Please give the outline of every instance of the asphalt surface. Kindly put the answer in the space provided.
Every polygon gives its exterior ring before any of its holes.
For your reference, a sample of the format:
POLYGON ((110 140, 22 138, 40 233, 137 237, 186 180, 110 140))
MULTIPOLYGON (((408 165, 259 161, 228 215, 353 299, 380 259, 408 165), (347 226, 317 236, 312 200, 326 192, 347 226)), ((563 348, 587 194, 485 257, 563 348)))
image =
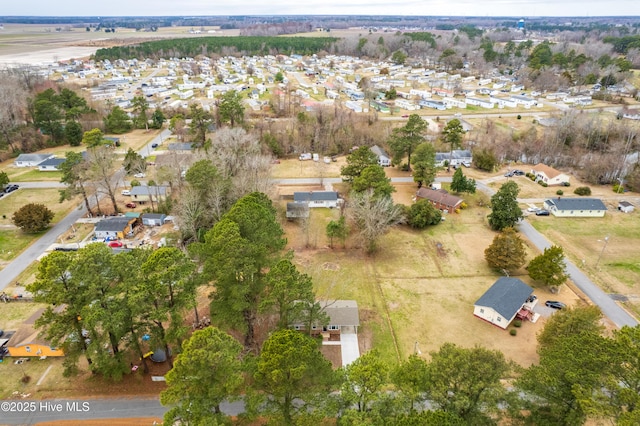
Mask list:
MULTIPOLYGON (((32 425, 45 421, 68 420, 115 419, 129 418, 152 417, 162 418, 169 408, 161 405, 158 398, 121 398, 117 399, 88 399, 84 400, 76 399, 26 400, 6 400, 0 401, 0 425, 32 425)), ((233 402, 223 402, 220 407, 222 412, 231 416, 235 416, 243 412, 245 408, 243 400, 233 402)))
MULTIPOLYGON (((48 247, 57 242, 60 236, 74 224, 77 220, 86 215, 86 209, 83 202, 75 209, 59 222, 57 223, 45 234, 26 249, 17 257, 0 271, 0 291, 2 291, 8 286, 33 262, 41 255, 45 252, 48 247)), ((167 139, 171 132, 165 129, 156 137, 140 150, 139 154, 145 158, 153 154, 152 144, 156 143, 160 144, 167 139)), ((26 182, 19 183, 20 187, 19 191, 26 188, 53 188, 64 187, 64 185, 58 182, 26 182)), ((114 183, 124 179, 124 169, 120 169, 113 175, 112 180, 114 183)), ((89 201, 91 207, 95 206, 95 198, 90 196, 89 201)), ((104 198, 103 194, 100 198, 104 198)))

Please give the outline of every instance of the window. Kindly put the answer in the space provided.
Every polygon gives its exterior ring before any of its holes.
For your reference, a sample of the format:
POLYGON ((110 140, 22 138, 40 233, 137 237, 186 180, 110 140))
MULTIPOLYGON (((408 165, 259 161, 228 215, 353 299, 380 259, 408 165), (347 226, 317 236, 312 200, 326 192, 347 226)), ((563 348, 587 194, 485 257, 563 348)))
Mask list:
POLYGON ((304 328, 300 325, 296 325, 294 326, 295 330, 301 330, 304 328))
POLYGON ((497 321, 500 322, 501 322, 502 318, 501 320, 501 317, 497 317, 497 321))
POLYGON ((319 328, 315 325, 314 324, 311 328, 313 329, 311 330, 315 330, 319 328))
POLYGON ((336 325, 329 325, 328 328, 328 330, 339 330, 340 328, 340 326, 336 325))
POLYGON ((479 312, 482 313, 484 313, 484 309, 481 308, 479 312))

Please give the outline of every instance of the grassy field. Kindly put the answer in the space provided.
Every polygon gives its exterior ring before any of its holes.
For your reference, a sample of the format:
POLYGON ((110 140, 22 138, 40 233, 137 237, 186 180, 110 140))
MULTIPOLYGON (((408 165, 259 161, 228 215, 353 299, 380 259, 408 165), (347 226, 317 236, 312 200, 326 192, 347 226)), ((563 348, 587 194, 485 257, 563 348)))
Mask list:
POLYGON ((54 212, 53 225, 64 217, 76 206, 76 202, 68 201, 59 204, 58 200, 59 194, 57 189, 20 189, 4 197, 0 201, 0 267, 4 266, 5 262, 9 261, 17 256, 28 246, 40 237, 44 233, 30 234, 24 234, 12 224, 12 217, 15 211, 24 205, 32 202, 41 203, 45 205, 54 212))
MULTIPOLYGON (((387 360, 393 362, 404 358, 418 350, 424 355, 436 350, 445 342, 452 342, 467 347, 478 345, 500 350, 509 358, 525 366, 537 361, 535 335, 543 326, 546 319, 542 318, 536 323, 525 323, 515 336, 473 317, 473 304, 499 277, 485 265, 484 250, 492 241, 495 234, 486 227, 487 208, 476 206, 482 195, 467 199, 471 207, 460 214, 448 215, 442 224, 420 232, 399 226, 381 239, 379 252, 373 256, 365 256, 359 248, 353 235, 348 239, 346 250, 337 242, 332 250, 325 235, 326 222, 338 217, 338 210, 312 209, 310 222, 307 227, 295 222, 287 222, 285 226, 290 248, 294 250, 296 262, 301 270, 313 277, 318 296, 322 299, 355 299, 359 304, 362 326, 360 331, 361 349, 377 348, 387 360)), ((552 296, 572 305, 580 302, 577 296, 566 286, 560 294, 552 296)), ((404 199, 416 190, 410 186, 401 188, 394 196, 404 199)), ((552 297, 546 288, 534 288, 540 300, 552 297)), ((522 270, 516 275, 530 284, 526 271, 522 270)), ((529 259, 538 254, 535 249, 529 248, 529 259)))
POLYGON ((47 181, 52 181, 59 182, 62 176, 62 173, 58 171, 40 171, 37 169, 26 168, 22 168, 22 172, 13 172, 10 178, 11 182, 19 183, 22 182, 47 181))

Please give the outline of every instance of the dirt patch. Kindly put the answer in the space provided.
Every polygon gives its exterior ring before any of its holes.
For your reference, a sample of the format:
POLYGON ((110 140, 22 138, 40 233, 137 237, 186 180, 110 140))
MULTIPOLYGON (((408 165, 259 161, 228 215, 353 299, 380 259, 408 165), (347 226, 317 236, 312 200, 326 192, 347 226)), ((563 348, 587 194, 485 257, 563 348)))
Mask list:
POLYGON ((320 350, 324 357, 331 362, 333 369, 337 369, 342 367, 342 363, 341 348, 339 345, 322 345, 320 350))
POLYGON ((323 269, 325 270, 336 271, 340 269, 340 267, 339 265, 335 263, 325 262, 322 266, 323 269))

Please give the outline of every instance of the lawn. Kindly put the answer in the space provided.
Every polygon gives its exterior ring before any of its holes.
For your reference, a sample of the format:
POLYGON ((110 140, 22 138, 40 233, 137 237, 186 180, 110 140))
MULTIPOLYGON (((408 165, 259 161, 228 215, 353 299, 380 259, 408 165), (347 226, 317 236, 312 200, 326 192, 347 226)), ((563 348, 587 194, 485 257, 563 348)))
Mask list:
MULTIPOLYGON (((300 270, 312 276, 319 299, 354 299, 358 302, 362 327, 359 331, 362 349, 376 347, 387 361, 394 362, 418 351, 424 355, 437 350, 444 342, 453 342, 465 347, 477 345, 500 350, 509 358, 525 366, 537 361, 535 336, 543 327, 545 319, 541 318, 537 323, 525 323, 515 336, 473 317, 473 303, 500 277, 488 268, 484 259, 484 250, 492 241, 495 235, 486 225, 487 208, 478 206, 481 195, 465 197, 471 207, 459 214, 447 215, 444 223, 423 231, 415 231, 403 226, 393 230, 380 240, 380 250, 373 256, 364 255, 353 235, 347 240, 346 249, 337 241, 331 250, 325 234, 326 222, 339 217, 338 210, 312 209, 308 227, 296 222, 285 222, 289 248, 295 252, 294 258, 300 270)), ((557 298, 569 304, 579 303, 578 297, 566 286, 559 295, 552 295, 545 288, 535 288, 539 299, 557 298)), ((402 192, 413 193, 414 188, 400 188, 394 196, 406 199, 402 192)), ((526 271, 522 270, 515 275, 530 284, 526 271)), ((528 248, 528 259, 538 254, 534 248, 528 248)))
POLYGON ((606 292, 621 294, 629 299, 623 304, 637 315, 640 315, 640 255, 640 225, 639 214, 637 210, 629 214, 625 214, 610 208, 604 218, 574 218, 538 217, 531 220, 533 226, 546 236, 552 243, 561 246, 569 258, 578 266, 582 265, 583 271, 606 292))
POLYGON ((16 183, 23 182, 46 181, 52 181, 59 182, 62 176, 62 172, 56 171, 41 171, 35 168, 14 168, 22 172, 20 173, 15 173, 15 172, 10 175, 10 181, 16 183))
POLYGON ((78 201, 66 201, 62 203, 58 203, 59 195, 58 190, 50 188, 46 189, 33 189, 20 189, 0 199, 0 261, 0 266, 3 266, 5 261, 9 261, 17 256, 28 246, 40 237, 44 233, 30 234, 24 234, 12 224, 13 213, 27 203, 41 203, 47 206, 54 214, 53 225, 64 217, 77 205, 78 201))

